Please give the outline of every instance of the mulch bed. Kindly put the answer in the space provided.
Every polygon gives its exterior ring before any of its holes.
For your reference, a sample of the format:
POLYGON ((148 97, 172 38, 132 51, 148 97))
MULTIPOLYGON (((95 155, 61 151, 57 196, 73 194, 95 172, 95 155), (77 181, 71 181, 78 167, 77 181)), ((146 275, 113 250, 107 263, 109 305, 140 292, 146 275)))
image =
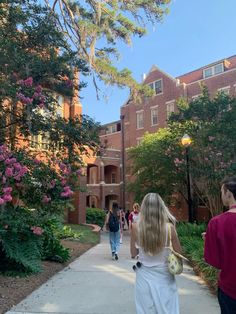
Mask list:
POLYGON ((84 253, 89 249, 95 245, 91 244, 85 244, 70 240, 62 240, 62 244, 66 247, 70 249, 71 253, 71 259, 65 263, 61 264, 59 263, 46 261, 42 262, 42 272, 23 278, 19 277, 7 277, 0 274, 0 314, 2 314, 9 310, 11 307, 17 304, 26 297, 32 292, 44 283, 51 277, 55 274, 60 271, 64 268, 75 259, 84 253))

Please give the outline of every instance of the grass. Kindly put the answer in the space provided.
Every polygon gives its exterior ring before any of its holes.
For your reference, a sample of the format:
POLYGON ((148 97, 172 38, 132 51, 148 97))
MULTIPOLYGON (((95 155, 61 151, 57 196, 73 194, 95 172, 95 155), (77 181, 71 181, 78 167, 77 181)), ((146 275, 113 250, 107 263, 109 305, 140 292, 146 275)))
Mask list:
POLYGON ((71 224, 67 224, 67 226, 71 228, 77 235, 78 233, 78 241, 81 243, 95 244, 99 243, 100 237, 99 233, 93 232, 91 227, 83 225, 71 224))

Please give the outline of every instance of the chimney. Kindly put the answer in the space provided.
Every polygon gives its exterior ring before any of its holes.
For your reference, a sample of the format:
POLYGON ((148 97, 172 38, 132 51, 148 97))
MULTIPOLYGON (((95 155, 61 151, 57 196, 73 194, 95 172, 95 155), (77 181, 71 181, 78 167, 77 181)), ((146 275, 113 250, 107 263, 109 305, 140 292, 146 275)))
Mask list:
POLYGON ((142 83, 146 78, 146 73, 143 73, 142 76, 142 83))

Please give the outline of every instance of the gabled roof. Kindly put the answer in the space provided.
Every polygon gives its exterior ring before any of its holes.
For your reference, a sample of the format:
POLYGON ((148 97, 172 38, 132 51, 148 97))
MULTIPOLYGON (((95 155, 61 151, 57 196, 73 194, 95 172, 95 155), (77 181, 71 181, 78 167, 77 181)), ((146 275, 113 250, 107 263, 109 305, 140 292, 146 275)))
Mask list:
POLYGON ((215 62, 202 67, 198 69, 182 75, 177 77, 180 81, 180 82, 188 84, 193 82, 196 81, 203 79, 203 70, 207 68, 215 65, 219 63, 226 62, 227 64, 227 71, 232 69, 235 68, 236 68, 236 55, 223 59, 222 59, 215 62))
POLYGON ((155 65, 152 65, 151 69, 149 71, 146 76, 145 81, 144 79, 143 84, 147 84, 152 82, 156 80, 157 80, 157 72, 159 72, 163 74, 165 76, 174 81, 176 81, 176 79, 169 74, 165 72, 159 68, 155 65))

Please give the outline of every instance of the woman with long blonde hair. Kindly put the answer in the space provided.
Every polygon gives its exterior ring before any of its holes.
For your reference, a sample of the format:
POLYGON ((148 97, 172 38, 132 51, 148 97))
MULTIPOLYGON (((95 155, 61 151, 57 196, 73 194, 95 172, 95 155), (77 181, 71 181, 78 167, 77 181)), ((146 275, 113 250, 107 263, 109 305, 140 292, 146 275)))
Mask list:
POLYGON ((167 262, 167 258, 169 254, 169 240, 168 229, 170 224, 172 244, 175 251, 181 254, 181 248, 175 228, 176 219, 171 213, 158 193, 148 193, 144 198, 141 205, 141 210, 138 222, 133 227, 131 233, 131 257, 138 255, 138 261, 134 267, 136 272, 135 295, 136 313, 139 314, 179 314, 179 303, 176 283, 175 278, 168 270, 167 262))

